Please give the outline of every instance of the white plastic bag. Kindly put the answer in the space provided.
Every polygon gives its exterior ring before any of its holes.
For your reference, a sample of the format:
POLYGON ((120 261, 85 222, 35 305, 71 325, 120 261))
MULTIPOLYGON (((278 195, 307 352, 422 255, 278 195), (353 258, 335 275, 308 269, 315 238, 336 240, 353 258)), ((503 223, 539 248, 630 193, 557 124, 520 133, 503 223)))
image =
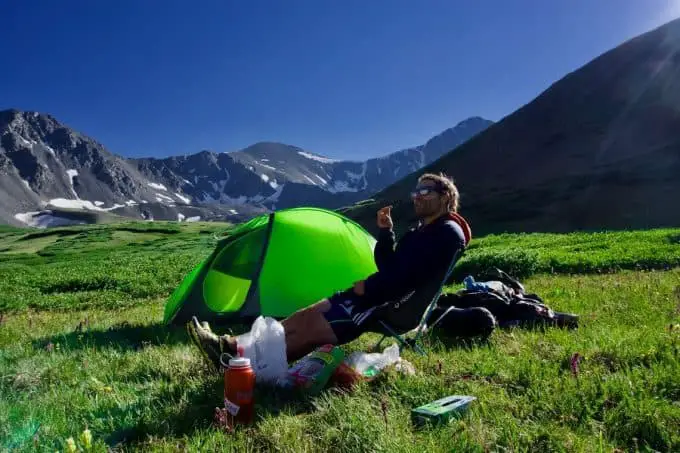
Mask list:
POLYGON ((393 364, 396 364, 400 359, 398 344, 394 344, 384 349, 383 353, 376 353, 354 352, 344 362, 361 375, 368 377, 373 377, 378 374, 381 370, 393 364))
POLYGON ((416 373, 415 368, 411 363, 404 359, 400 358, 398 362, 397 362, 394 369, 406 375, 415 375, 416 373))
POLYGON ((282 324, 272 318, 259 316, 255 321, 250 331, 237 337, 238 354, 250 359, 258 383, 267 383, 279 385, 283 384, 287 375, 288 367, 286 352, 285 333, 282 324))

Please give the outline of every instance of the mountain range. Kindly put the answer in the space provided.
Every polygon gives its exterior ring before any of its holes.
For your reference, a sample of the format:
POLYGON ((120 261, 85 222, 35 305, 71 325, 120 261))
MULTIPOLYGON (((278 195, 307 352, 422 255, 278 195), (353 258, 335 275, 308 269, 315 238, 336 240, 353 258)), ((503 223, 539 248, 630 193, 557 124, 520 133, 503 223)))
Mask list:
POLYGON ((226 220, 238 222, 264 212, 303 205, 336 208, 362 200, 442 156, 484 130, 493 123, 480 117, 472 117, 445 131, 420 146, 404 149, 385 156, 361 161, 334 160, 287 144, 262 142, 236 152, 201 151, 195 154, 164 158, 125 158, 109 152, 101 143, 61 123, 49 114, 12 110, 0 111, 0 221, 17 225, 46 226, 97 221, 104 217, 128 217, 149 220, 226 220))
MULTIPOLYGON (((563 77, 530 102, 449 153, 425 166, 421 171, 443 171, 454 177, 461 194, 461 213, 470 223, 475 234, 503 232, 598 230, 680 226, 680 84, 680 18, 625 42, 563 77)), ((374 195, 374 201, 341 210, 374 232, 375 212, 381 205, 392 204, 395 222, 401 222, 403 228, 414 221, 408 193, 417 175, 409 175, 374 195)))

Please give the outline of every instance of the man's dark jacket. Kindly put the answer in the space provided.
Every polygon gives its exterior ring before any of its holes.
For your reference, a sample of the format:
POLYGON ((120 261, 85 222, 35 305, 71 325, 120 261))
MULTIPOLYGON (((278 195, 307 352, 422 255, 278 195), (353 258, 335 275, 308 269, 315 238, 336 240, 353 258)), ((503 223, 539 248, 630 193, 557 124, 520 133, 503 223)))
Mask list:
POLYGON ((365 294, 357 300, 363 309, 397 301, 413 291, 430 282, 432 278, 443 278, 444 273, 451 263, 456 253, 464 249, 468 240, 458 220, 452 216, 445 215, 426 225, 420 225, 406 232, 395 246, 395 233, 386 227, 380 230, 377 243, 374 250, 374 257, 378 271, 365 279, 365 294))

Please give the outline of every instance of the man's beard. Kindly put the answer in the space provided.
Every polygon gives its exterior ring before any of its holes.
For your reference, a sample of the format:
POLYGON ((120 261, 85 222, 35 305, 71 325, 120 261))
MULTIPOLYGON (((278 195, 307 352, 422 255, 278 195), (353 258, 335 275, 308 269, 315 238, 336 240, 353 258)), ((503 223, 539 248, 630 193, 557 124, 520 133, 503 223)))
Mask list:
POLYGON ((433 199, 432 201, 426 201, 418 203, 414 207, 416 215, 419 219, 423 219, 430 216, 435 215, 439 211, 439 207, 433 199))

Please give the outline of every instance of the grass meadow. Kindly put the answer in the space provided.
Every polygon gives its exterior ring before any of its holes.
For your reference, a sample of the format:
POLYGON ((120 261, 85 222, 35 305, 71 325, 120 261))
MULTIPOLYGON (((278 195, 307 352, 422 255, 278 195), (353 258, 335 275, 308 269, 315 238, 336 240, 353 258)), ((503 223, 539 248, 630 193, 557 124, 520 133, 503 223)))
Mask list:
MULTIPOLYGON (((415 376, 391 370, 347 393, 331 387, 313 398, 264 388, 257 391, 257 421, 253 426, 226 433, 213 423, 214 408, 221 404, 223 378, 206 366, 182 329, 162 325, 164 301, 187 273, 211 251, 216 236, 229 230, 230 225, 213 223, 128 223, 57 228, 46 230, 0 227, 0 451, 206 451, 425 451, 429 452, 680 451, 680 229, 597 233, 497 235, 474 239, 447 291, 458 289, 460 278, 494 265, 521 278, 527 289, 538 294, 554 309, 581 315, 579 329, 498 329, 487 342, 462 345, 435 331, 426 339, 427 357, 405 350, 401 355, 415 366, 415 376), (466 415, 443 427, 415 428, 409 418, 410 409, 453 393, 477 397, 466 415), (569 362, 577 352, 583 358, 576 373, 569 362)), ((344 347, 345 351, 366 350, 379 338, 369 334, 344 347)))

